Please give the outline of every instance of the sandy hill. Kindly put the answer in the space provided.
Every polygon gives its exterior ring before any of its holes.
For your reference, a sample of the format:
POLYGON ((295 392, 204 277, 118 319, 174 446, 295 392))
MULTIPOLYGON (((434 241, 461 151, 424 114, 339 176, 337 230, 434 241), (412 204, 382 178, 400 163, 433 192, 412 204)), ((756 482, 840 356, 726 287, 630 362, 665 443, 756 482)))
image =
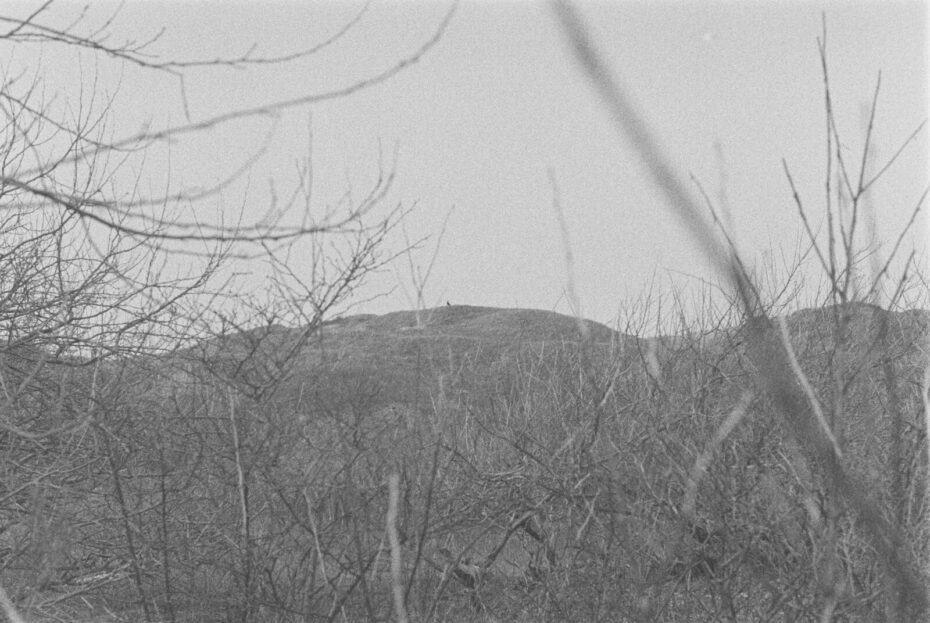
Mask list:
POLYGON ((401 403, 421 409, 429 407, 431 398, 442 382, 449 391, 473 391, 494 382, 495 372, 522 356, 546 357, 566 349, 577 350, 583 339, 580 326, 586 327, 591 346, 603 351, 631 339, 599 323, 585 320, 582 326, 575 318, 547 311, 466 306, 446 306, 419 311, 401 311, 379 316, 369 315, 350 316, 325 323, 315 341, 315 347, 306 349, 295 366, 298 377, 306 381, 305 388, 319 394, 369 396, 378 403, 389 404, 401 403))

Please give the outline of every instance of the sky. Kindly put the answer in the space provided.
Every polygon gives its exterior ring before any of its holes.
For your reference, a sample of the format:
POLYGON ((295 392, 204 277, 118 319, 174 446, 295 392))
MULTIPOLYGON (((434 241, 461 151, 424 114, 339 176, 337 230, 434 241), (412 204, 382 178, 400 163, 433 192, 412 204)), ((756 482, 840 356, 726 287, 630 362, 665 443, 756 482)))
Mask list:
MULTIPOLYGON (((392 79, 344 97, 289 110, 275 123, 264 117, 236 122, 170 145, 128 165, 123 180, 153 194, 165 186, 208 185, 231 174, 265 145, 262 156, 238 182, 198 209, 257 219, 296 186, 300 160, 311 155, 313 166, 313 211, 321 213, 345 196, 362 197, 383 164, 396 175, 383 207, 406 206, 412 211, 387 241, 385 256, 405 248, 405 240, 425 240, 418 249, 376 273, 343 309, 352 313, 382 313, 417 306, 413 283, 432 265, 421 302, 428 307, 446 303, 574 311, 566 286, 571 271, 580 314, 610 324, 650 291, 657 297, 700 291, 703 283, 720 281, 654 186, 639 154, 616 128, 574 59, 552 9, 547 3, 462 1, 437 45, 392 79)), ((844 152, 858 166, 864 135, 864 115, 882 73, 873 144, 875 163, 884 163, 928 115, 927 2, 613 2, 576 4, 616 76, 674 164, 697 195, 698 183, 727 218, 733 237, 750 265, 789 266, 803 243, 803 230, 782 163, 788 165, 813 226, 823 231, 825 148, 823 77, 817 47, 825 15, 831 92, 844 152)), ((4 49, 7 76, 16 67, 40 67, 47 90, 76 100, 94 90, 114 98, 108 128, 115 137, 244 108, 340 88, 390 68, 431 38, 450 6, 447 2, 373 2, 346 35, 318 54, 292 62, 243 68, 190 68, 182 86, 176 77, 49 45, 4 49)), ((252 53, 269 57, 307 48, 333 35, 364 7, 359 2, 149 2, 128 2, 107 27, 114 40, 146 40, 165 30, 147 51, 175 60, 203 60, 252 53)), ((881 252, 887 253, 928 186, 928 139, 925 127, 871 192, 881 252)), ((923 214, 903 243, 925 260, 930 227, 923 214)), ((64 24, 84 5, 53 5, 44 18, 64 24)), ((260 286, 262 269, 244 264, 236 268, 260 286)), ((86 24, 100 23, 112 11, 91 7, 86 24)), ((20 12, 33 5, 13 3, 20 12)))

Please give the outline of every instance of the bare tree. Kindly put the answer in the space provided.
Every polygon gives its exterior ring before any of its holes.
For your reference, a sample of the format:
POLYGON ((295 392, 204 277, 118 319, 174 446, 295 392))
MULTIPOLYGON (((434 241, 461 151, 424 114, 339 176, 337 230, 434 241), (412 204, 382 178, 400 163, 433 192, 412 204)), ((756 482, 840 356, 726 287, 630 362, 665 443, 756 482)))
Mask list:
MULTIPOLYGON (((189 114, 185 91, 190 69, 244 68, 293 62, 313 55, 339 40, 366 16, 367 4, 327 39, 279 56, 260 56, 254 46, 233 57, 207 60, 157 57, 151 52, 162 31, 142 42, 118 34, 119 5, 100 21, 89 8, 64 24, 49 0, 17 14, 18 7, 0 9, 0 46, 18 51, 42 45, 77 50, 140 72, 156 72, 176 77, 187 120, 179 126, 150 127, 128 136, 115 136, 110 125, 121 113, 89 77, 75 94, 48 93, 40 65, 20 73, 5 72, 0 83, 0 457, 0 579, 16 602, 49 610, 75 596, 121 586, 147 621, 164 611, 174 621, 177 599, 202 561, 188 563, 177 547, 213 556, 220 544, 210 536, 182 539, 192 525, 234 528, 236 571, 245 589, 239 615, 250 619, 267 582, 259 575, 270 554, 255 545, 274 542, 264 530, 270 497, 249 492, 253 482, 272 479, 274 462, 284 456, 283 436, 295 432, 271 416, 270 390, 288 378, 291 362, 316 333, 324 318, 346 302, 368 274, 390 258, 381 252, 388 234, 408 210, 385 204, 395 173, 378 155, 378 176, 369 188, 332 208, 317 206, 313 191, 312 144, 293 189, 281 202, 269 193, 267 215, 255 218, 210 208, 263 154, 263 146, 244 156, 227 178, 207 188, 187 186, 145 196, 141 174, 127 178, 130 161, 144 167, 146 154, 179 138, 198 140, 214 129, 256 118, 274 120, 286 111, 345 97, 390 79, 421 59, 440 39, 455 10, 450 10, 423 44, 385 70, 339 88, 197 119, 189 114), (229 276, 228 265, 238 257, 265 263, 270 276, 263 291, 244 293, 229 276), (272 329, 298 326, 297 338, 282 346, 272 329), (298 247, 309 249, 310 267, 294 265, 298 247), (211 513, 236 508, 232 525, 211 513), (227 508, 224 487, 232 483, 236 504, 227 508), (209 409, 211 416, 199 421, 199 409, 209 409), (73 97, 62 107, 57 95, 73 97)), ((18 616, 6 598, 2 604, 13 621, 18 616)))
MULTIPOLYGON (((315 221, 306 212, 292 224, 284 223, 281 215, 292 209, 307 208, 296 193, 287 205, 276 207, 277 218, 225 225, 221 219, 202 219, 192 222, 177 221, 159 212, 176 202, 203 202, 240 177, 261 153, 252 154, 230 177, 211 188, 184 188, 165 195, 150 197, 108 193, 102 182, 113 173, 101 165, 114 155, 120 157, 185 136, 202 134, 214 128, 257 117, 273 119, 285 111, 345 97, 388 80, 420 60, 439 41, 454 13, 454 4, 432 34, 421 46, 386 70, 332 91, 309 94, 234 111, 170 127, 150 128, 130 136, 110 138, 104 132, 109 109, 83 111, 73 123, 54 116, 35 96, 42 83, 38 71, 30 82, 24 74, 6 78, 0 96, 8 110, 7 115, 21 142, 7 157, 16 160, 16 169, 3 171, 0 181, 5 187, 19 189, 39 205, 72 213, 84 220, 137 237, 152 245, 172 241, 208 241, 261 244, 285 241, 320 232, 357 231, 361 219, 378 204, 393 177, 386 172, 360 202, 338 213, 324 211, 324 218, 315 221), (45 136, 26 135, 25 131, 38 129, 59 134, 60 147, 47 149, 45 136), (68 185, 65 173, 84 172, 83 183, 68 185)), ((206 60, 184 60, 153 57, 148 50, 164 31, 141 43, 127 38, 123 43, 114 43, 118 36, 111 32, 120 7, 99 25, 91 25, 85 13, 66 26, 53 26, 49 14, 52 2, 45 2, 25 16, 0 15, 0 22, 10 25, 0 40, 16 46, 45 45, 69 46, 93 51, 105 57, 121 60, 144 71, 166 72, 178 78, 185 107, 185 71, 194 68, 246 67, 288 63, 311 56, 339 40, 365 15, 367 5, 332 36, 305 49, 274 57, 263 57, 254 53, 254 46, 237 57, 206 60)))

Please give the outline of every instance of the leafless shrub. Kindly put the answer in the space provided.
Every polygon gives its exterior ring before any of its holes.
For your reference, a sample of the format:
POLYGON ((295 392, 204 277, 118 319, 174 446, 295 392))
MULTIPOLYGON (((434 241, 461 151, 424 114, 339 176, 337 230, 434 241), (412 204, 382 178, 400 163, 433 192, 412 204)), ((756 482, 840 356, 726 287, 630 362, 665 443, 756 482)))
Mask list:
MULTIPOLYGON (((154 127, 130 136, 115 138, 107 123, 120 112, 86 80, 67 111, 43 91, 42 69, 4 77, 0 94, 0 310, 0 464, 1 582, 26 610, 64 615, 69 600, 88 599, 138 614, 138 619, 175 621, 202 605, 239 620, 309 613, 322 601, 333 618, 342 611, 340 601, 356 593, 372 604, 365 577, 380 551, 367 522, 358 523, 357 507, 342 513, 339 505, 371 504, 371 515, 383 515, 378 493, 384 460, 371 454, 373 464, 359 473, 351 461, 332 477, 312 472, 338 463, 338 443, 303 466, 294 457, 314 448, 309 429, 288 416, 308 407, 298 399, 282 403, 280 389, 292 379, 292 365, 317 335, 324 317, 346 301, 364 277, 387 260, 379 253, 387 234, 406 213, 405 207, 381 208, 394 173, 380 161, 377 179, 358 201, 319 211, 313 197, 312 161, 304 164, 284 206, 269 198, 277 218, 243 221, 240 214, 211 214, 206 203, 242 177, 263 151, 246 156, 228 178, 209 188, 170 188, 156 197, 118 186, 119 172, 154 147, 256 117, 274 118, 283 111, 342 97, 387 80, 418 60, 440 39, 452 10, 427 42, 384 72, 328 93, 314 93, 169 127, 154 127), (266 261, 269 275, 266 292, 245 298, 221 273, 238 256, 266 261), (298 244, 310 249, 311 266, 297 268, 291 262, 298 244), (303 327, 287 344, 281 343, 281 328, 303 327), (187 270, 176 269, 178 255, 186 257, 187 270), (328 515, 318 504, 335 501, 328 515), (344 586, 347 577, 362 590, 344 586), (197 218, 184 218, 194 206, 197 218)), ((0 43, 6 46, 63 46, 118 60, 137 70, 176 75, 185 109, 184 73, 192 67, 240 67, 289 62, 318 52, 353 28, 365 9, 325 42, 277 58, 261 57, 249 50, 233 58, 205 61, 154 57, 148 41, 119 43, 112 27, 119 8, 97 25, 91 11, 62 27, 48 2, 27 13, 8 7, 0 15, 0 43)), ((337 441, 353 439, 351 431, 335 429, 337 441)), ((7 599, 3 603, 11 618, 18 616, 7 599)))
MULTIPOLYGON (((797 472, 813 531, 809 537, 814 550, 813 573, 819 593, 813 607, 822 621, 831 620, 848 600, 850 588, 846 575, 852 563, 842 545, 852 525, 864 535, 881 563, 887 601, 880 611, 887 620, 910 619, 928 610, 925 583, 906 534, 910 527, 901 522, 901 515, 885 513, 875 497, 880 490, 865 485, 855 471, 856 465, 845 457, 840 438, 848 416, 864 406, 850 402, 851 371, 860 366, 851 351, 858 345, 850 326, 861 313, 860 301, 870 301, 885 280, 889 263, 900 247, 896 244, 886 263, 878 263, 866 288, 857 276, 863 258, 856 242, 868 188, 893 162, 910 138, 887 164, 874 172, 866 170, 879 89, 877 85, 861 164, 856 178, 840 149, 827 71, 826 34, 820 42, 827 119, 827 243, 820 242, 808 223, 808 212, 794 187, 787 164, 785 170, 802 219, 826 280, 832 332, 826 394, 803 393, 803 375, 760 299, 760 292, 732 245, 721 244, 677 172, 670 165, 624 91, 611 74, 576 11, 566 2, 555 2, 555 8, 580 65, 611 114, 617 130, 641 153, 672 211, 685 223, 714 267, 726 277, 744 316, 747 364, 770 409, 793 440, 794 451, 787 463, 797 472), (826 417, 816 418, 820 400, 827 400, 826 417), (839 180, 834 188, 834 169, 839 180)), ((885 356, 884 388, 892 429, 892 463, 905 459, 901 443, 905 426, 899 400, 903 385, 890 353, 885 356)), ((878 350, 888 352, 888 313, 879 314, 878 350)), ((775 590, 778 607, 795 597, 784 586, 775 590)), ((903 486, 891 470, 898 503, 903 502, 903 486)), ((893 309, 903 280, 889 292, 888 305, 893 309)), ((914 210, 915 215, 922 205, 923 197, 914 210)), ((923 129, 922 123, 911 138, 923 129)))

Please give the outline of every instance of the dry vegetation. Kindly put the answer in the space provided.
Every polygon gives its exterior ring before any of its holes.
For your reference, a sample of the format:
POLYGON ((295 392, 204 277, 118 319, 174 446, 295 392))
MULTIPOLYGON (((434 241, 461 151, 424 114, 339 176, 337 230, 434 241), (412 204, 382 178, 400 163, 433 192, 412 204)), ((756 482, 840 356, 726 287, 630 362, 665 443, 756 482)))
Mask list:
MULTIPOLYGON (((134 620, 384 620, 392 617, 391 557, 385 533, 389 475, 400 477, 397 517, 404 601, 411 620, 815 620, 832 596, 835 620, 883 620, 889 607, 888 574, 866 531, 848 506, 831 509, 826 481, 780 421, 747 353, 747 327, 719 326, 714 317, 682 328, 689 338, 673 341, 616 333, 610 342, 546 338, 571 319, 538 313, 526 324, 518 311, 451 307, 428 311, 446 319, 403 337, 396 327, 416 314, 342 320, 351 330, 320 332, 264 396, 213 365, 252 371, 251 351, 233 340, 212 354, 118 360, 36 376, 35 391, 21 392, 21 413, 55 413, 54 430, 78 415, 54 405, 67 396, 86 415, 89 395, 94 395, 91 425, 46 434, 40 452, 24 441, 8 450, 6 482, 25 483, 5 507, 20 518, 6 531, 5 584, 31 614, 60 614, 83 603, 134 620), (488 342, 444 328, 476 325, 476 316, 496 323, 509 318, 523 327, 522 335, 488 342), (746 410, 740 425, 719 444, 712 444, 723 420, 736 408, 746 410), (710 446, 714 454, 697 482, 694 469, 710 446), (339 366, 319 357, 339 352, 339 366), (405 396, 387 390, 399 383, 405 396)), ((844 469, 873 495, 878 507, 905 535, 899 553, 915 565, 925 560, 926 438, 920 418, 921 351, 930 313, 893 313, 857 303, 840 310, 807 310, 790 315, 786 324, 808 379, 819 397, 845 405, 832 427, 842 444, 844 469), (846 351, 841 397, 831 395, 833 363, 846 351), (848 345, 836 342, 832 319, 857 335, 848 345)), ((5 383, 23 383, 23 368, 6 357, 5 383)), ((288 342, 292 332, 254 332, 242 338, 288 342)))
MULTIPOLYGON (((928 550, 927 311, 928 282, 910 259, 898 280, 852 243, 868 185, 864 170, 825 207, 832 219, 827 243, 810 233, 824 283, 815 308, 801 310, 790 278, 765 292, 719 235, 696 214, 696 230, 723 271, 727 305, 671 315, 682 320, 675 330, 656 336, 659 308, 653 299, 629 308, 618 331, 545 312, 458 307, 326 321, 378 261, 376 251, 399 214, 372 212, 391 176, 337 220, 241 230, 214 229, 202 271, 184 279, 162 279, 158 262, 188 235, 153 217, 141 233, 126 212, 152 206, 101 202, 102 170, 82 164, 108 150, 84 122, 43 135, 50 114, 28 101, 40 92, 13 80, 0 97, 6 116, 0 198, 0 580, 10 620, 239 621, 915 621, 927 615, 928 550), (243 243, 264 254, 275 275, 269 297, 228 306, 215 273, 243 243), (308 283, 298 280, 273 247, 282 238, 319 240, 354 224, 343 260, 308 283), (41 147, 63 150, 49 160, 30 160, 41 147)), ((563 6, 566 29, 603 97, 617 97, 583 29, 563 6)), ((41 10, 5 37, 32 32, 41 10)), ((660 186, 676 189, 672 174, 656 165, 660 186)), ((831 166, 847 170, 839 150, 829 149, 831 166)), ((111 48, 109 53, 140 62, 133 49, 111 48)), ((130 144, 139 148, 165 137, 156 132, 130 144)), ((840 144, 828 105, 829 144, 840 144)), ((811 210, 798 199, 799 216, 806 224, 811 210)))

